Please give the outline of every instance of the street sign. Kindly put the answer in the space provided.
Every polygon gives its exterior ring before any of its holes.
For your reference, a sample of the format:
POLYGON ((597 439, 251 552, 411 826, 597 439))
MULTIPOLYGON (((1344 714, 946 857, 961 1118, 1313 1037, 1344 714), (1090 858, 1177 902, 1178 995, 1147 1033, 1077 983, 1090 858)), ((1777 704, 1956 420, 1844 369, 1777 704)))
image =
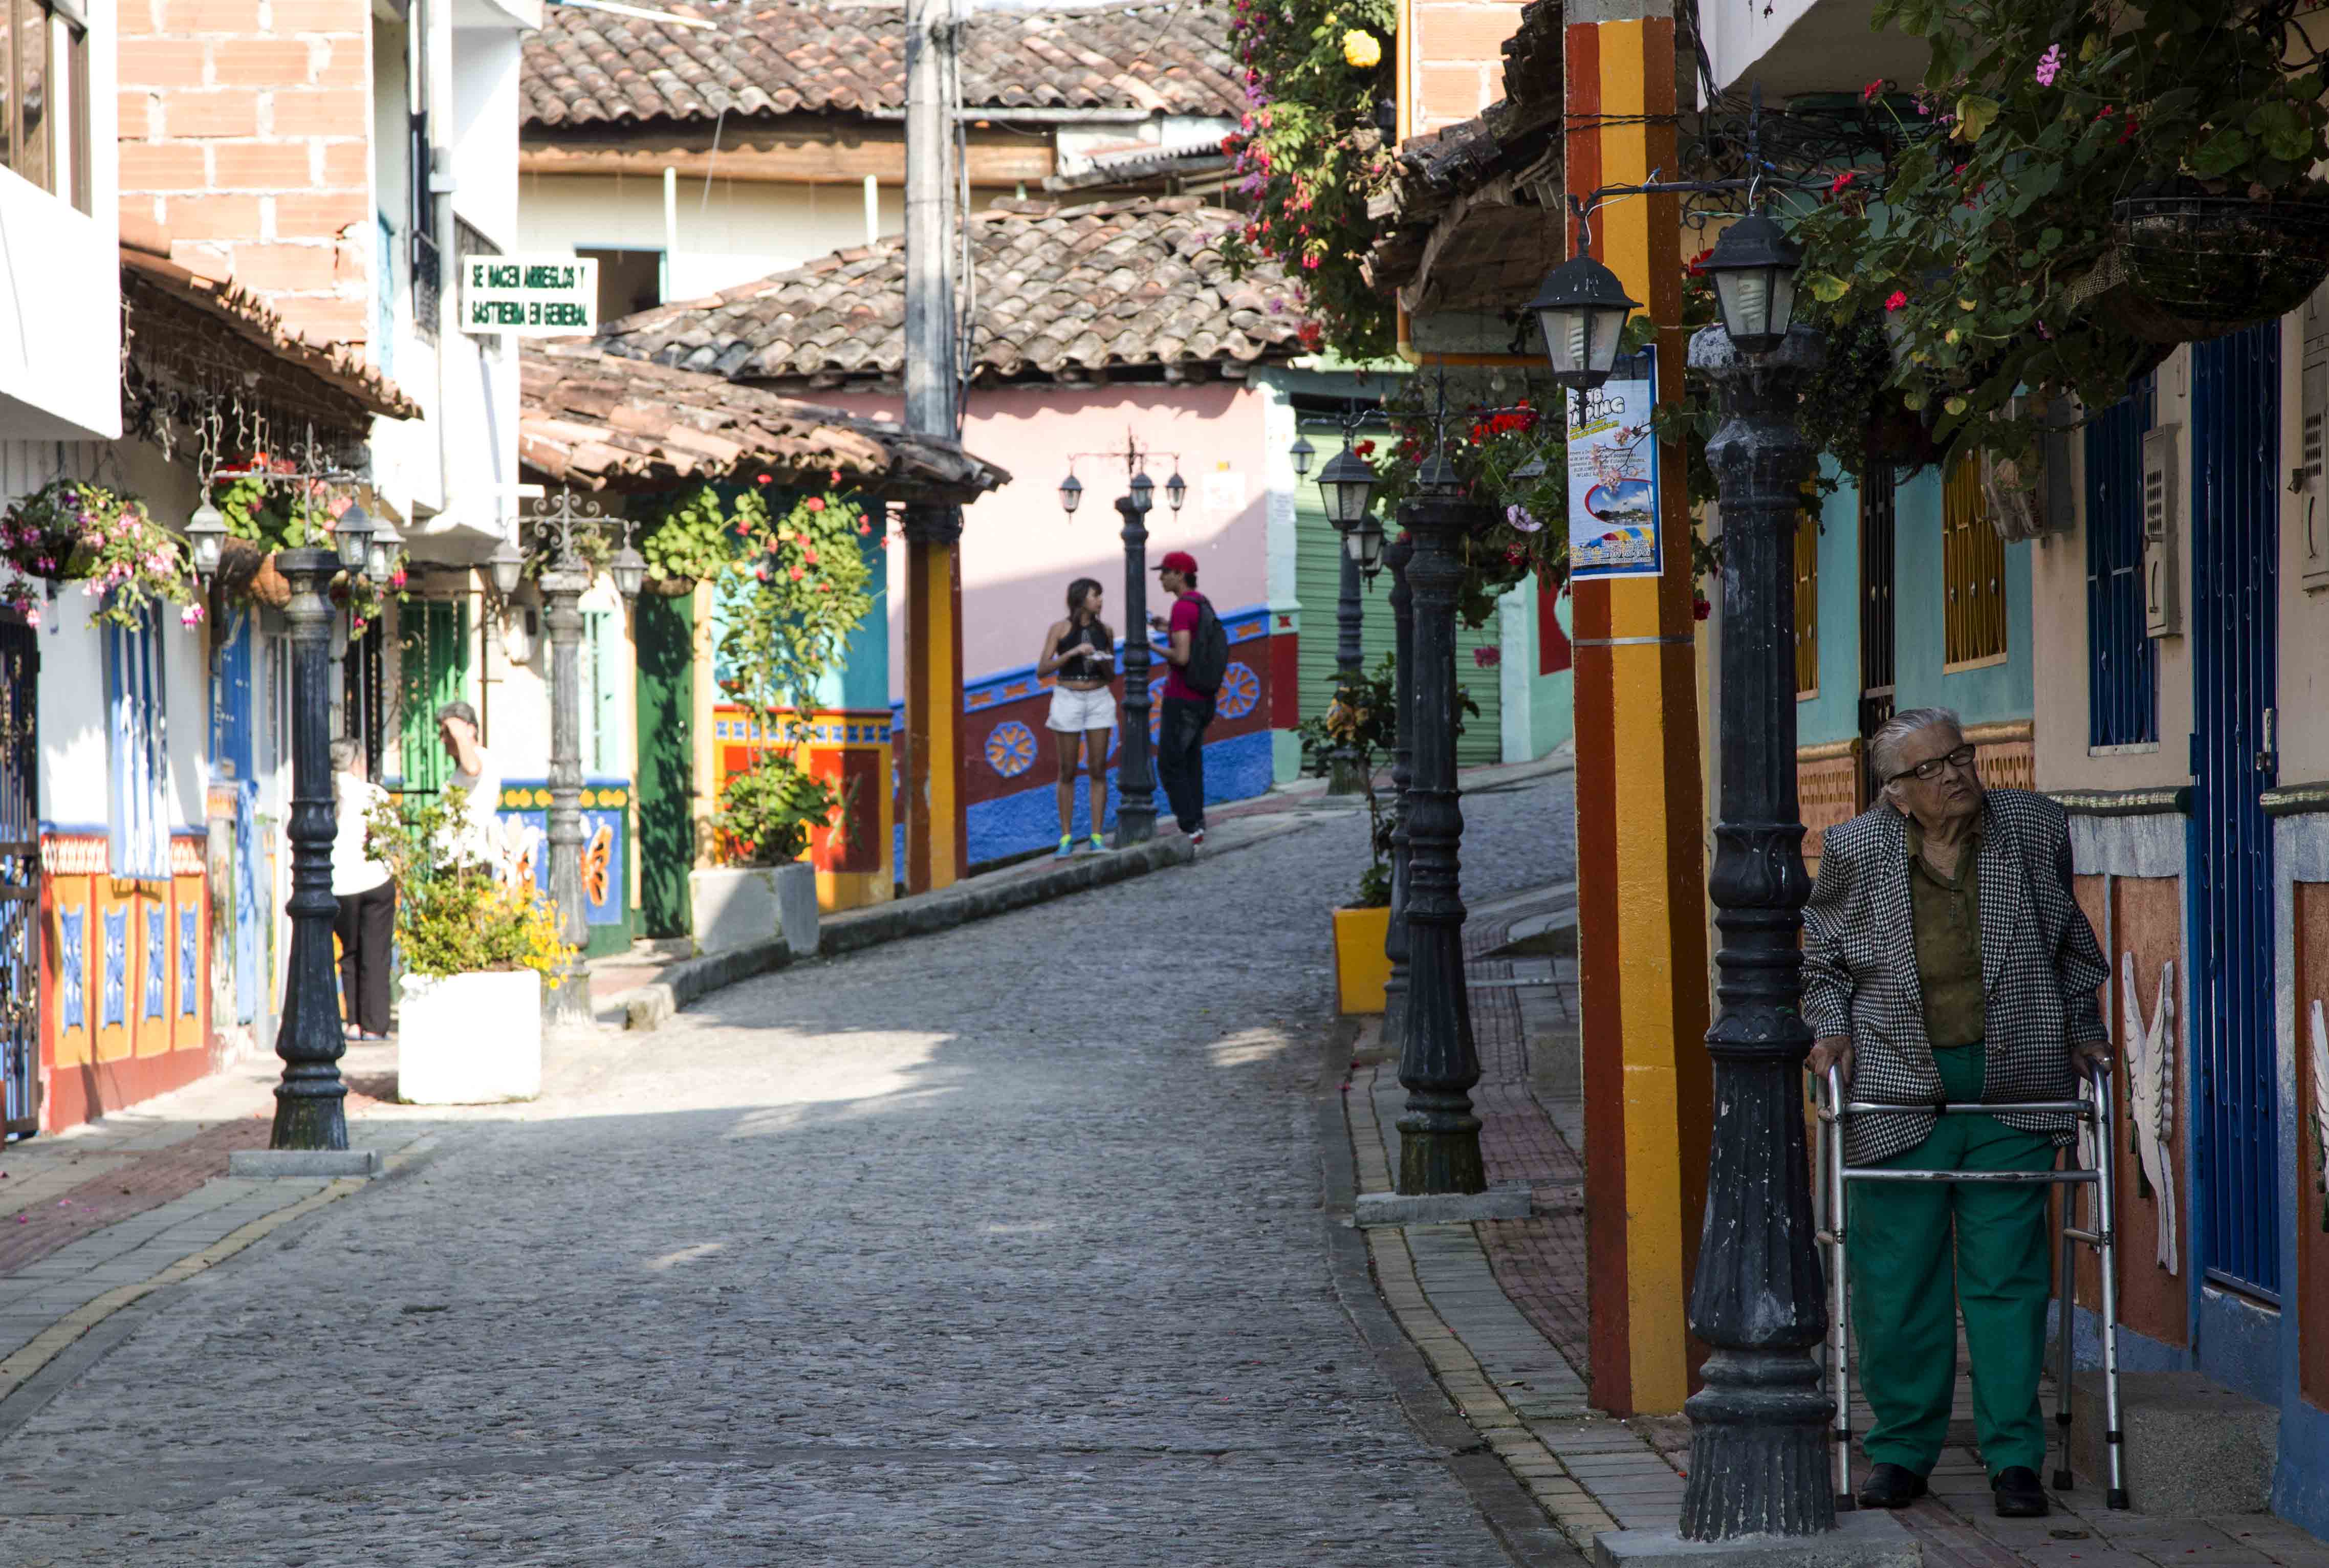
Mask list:
POLYGON ((571 256, 523 257, 473 255, 464 259, 460 306, 462 328, 469 333, 512 333, 521 335, 554 336, 586 335, 597 326, 598 261, 571 256))

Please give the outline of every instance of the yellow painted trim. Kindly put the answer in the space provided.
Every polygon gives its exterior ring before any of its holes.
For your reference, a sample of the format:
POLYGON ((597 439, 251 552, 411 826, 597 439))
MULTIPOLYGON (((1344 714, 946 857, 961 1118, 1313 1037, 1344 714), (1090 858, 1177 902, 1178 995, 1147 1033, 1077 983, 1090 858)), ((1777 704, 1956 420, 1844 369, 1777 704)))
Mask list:
POLYGON ((929 801, 930 885, 934 889, 949 886, 963 876, 965 847, 956 835, 957 795, 962 727, 963 680, 959 666, 954 590, 955 553, 952 548, 935 544, 913 546, 924 610, 922 625, 928 639, 924 710, 929 716, 929 801))

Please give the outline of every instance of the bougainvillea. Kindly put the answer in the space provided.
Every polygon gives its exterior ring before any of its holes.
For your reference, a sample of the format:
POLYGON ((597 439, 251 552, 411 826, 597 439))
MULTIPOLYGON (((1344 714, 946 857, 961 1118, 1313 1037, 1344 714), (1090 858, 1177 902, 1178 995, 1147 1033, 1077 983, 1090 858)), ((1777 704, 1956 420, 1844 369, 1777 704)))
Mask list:
POLYGON ((1232 0, 1231 41, 1249 106, 1221 148, 1233 161, 1232 187, 1248 207, 1248 222, 1223 244, 1232 267, 1246 269, 1264 257, 1275 260, 1298 287, 1309 321, 1302 337, 1306 346, 1357 361, 1379 357, 1391 350, 1394 321, 1391 299, 1366 282, 1360 269, 1375 228, 1367 214, 1368 199, 1391 172, 1377 111, 1391 105, 1395 86, 1390 55, 1398 14, 1392 0, 1232 0))

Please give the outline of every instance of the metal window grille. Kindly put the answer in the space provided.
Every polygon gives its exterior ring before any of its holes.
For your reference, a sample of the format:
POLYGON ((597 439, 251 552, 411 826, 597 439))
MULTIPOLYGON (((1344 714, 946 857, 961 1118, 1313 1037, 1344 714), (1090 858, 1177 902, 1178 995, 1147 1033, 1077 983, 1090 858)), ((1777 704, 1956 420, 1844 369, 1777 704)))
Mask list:
POLYGON ((1861 635, 1860 734, 1866 740, 1891 715, 1894 708, 1895 670, 1895 619, 1894 590, 1896 540, 1895 482, 1891 466, 1872 464, 1860 488, 1861 635))
POLYGON ((443 266, 438 234, 428 114, 425 109, 412 113, 409 122, 409 175, 411 194, 409 240, 412 284, 412 306, 416 335, 434 345, 438 337, 443 266))
POLYGON ((1982 488, 1977 458, 1966 453, 1950 463, 1944 488, 1944 588, 1945 667, 2002 658, 2007 651, 2004 542, 1991 522, 1982 488))
POLYGON ((2155 743, 2158 738, 2154 641, 2146 635, 2144 573, 2143 437, 2151 425, 2153 386, 2147 377, 2127 397, 2107 411, 2084 431, 2086 500, 2089 745, 2105 746, 2155 743))
POLYGON ((1793 543, 1795 658, 1795 685, 1798 698, 1815 695, 1819 687, 1818 589, 1820 528, 1817 515, 1807 512, 1798 515, 1793 543))

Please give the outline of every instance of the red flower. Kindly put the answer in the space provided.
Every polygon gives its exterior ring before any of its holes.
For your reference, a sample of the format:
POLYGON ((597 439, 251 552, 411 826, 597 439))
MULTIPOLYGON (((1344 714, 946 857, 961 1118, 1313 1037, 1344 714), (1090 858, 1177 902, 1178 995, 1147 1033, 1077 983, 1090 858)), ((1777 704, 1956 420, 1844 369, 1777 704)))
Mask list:
POLYGON ((1376 449, 1376 443, 1371 439, 1360 441, 1354 449, 1358 456, 1363 458, 1371 457, 1376 449))
POLYGON ((1712 255, 1712 249, 1711 247, 1702 250, 1687 263, 1688 275, 1694 277, 1702 276, 1703 270, 1703 263, 1712 255))
POLYGON ((819 496, 809 496, 805 503, 806 508, 811 512, 820 512, 825 509, 825 504, 823 498, 819 496))
POLYGON ((1908 298, 1905 291, 1897 289, 1884 301, 1884 307, 1888 313, 1896 312, 1905 307, 1908 302, 1908 298))
POLYGON ((761 473, 757 476, 757 484, 767 485, 771 482, 771 476, 767 473, 761 473))
POLYGON ((872 531, 870 522, 861 521, 856 531, 862 536, 870 534, 872 531))
POLYGON ((1500 666, 1501 656, 1500 649, 1491 645, 1475 647, 1474 656, 1476 666, 1481 668, 1493 668, 1500 666))
POLYGON ((797 565, 789 569, 790 580, 797 581, 801 581, 805 574, 804 570, 797 565))
POLYGON ((1829 189, 1831 196, 1839 194, 1855 181, 1856 175, 1854 172, 1847 171, 1837 175, 1831 184, 1829 189))
POLYGON ((1862 95, 1863 103, 1872 102, 1881 91, 1884 84, 1882 78, 1872 80, 1864 86, 1862 95))
POLYGON ((1711 607, 1710 601, 1702 596, 1694 599, 1693 612, 1694 620, 1704 622, 1710 618, 1711 607))

